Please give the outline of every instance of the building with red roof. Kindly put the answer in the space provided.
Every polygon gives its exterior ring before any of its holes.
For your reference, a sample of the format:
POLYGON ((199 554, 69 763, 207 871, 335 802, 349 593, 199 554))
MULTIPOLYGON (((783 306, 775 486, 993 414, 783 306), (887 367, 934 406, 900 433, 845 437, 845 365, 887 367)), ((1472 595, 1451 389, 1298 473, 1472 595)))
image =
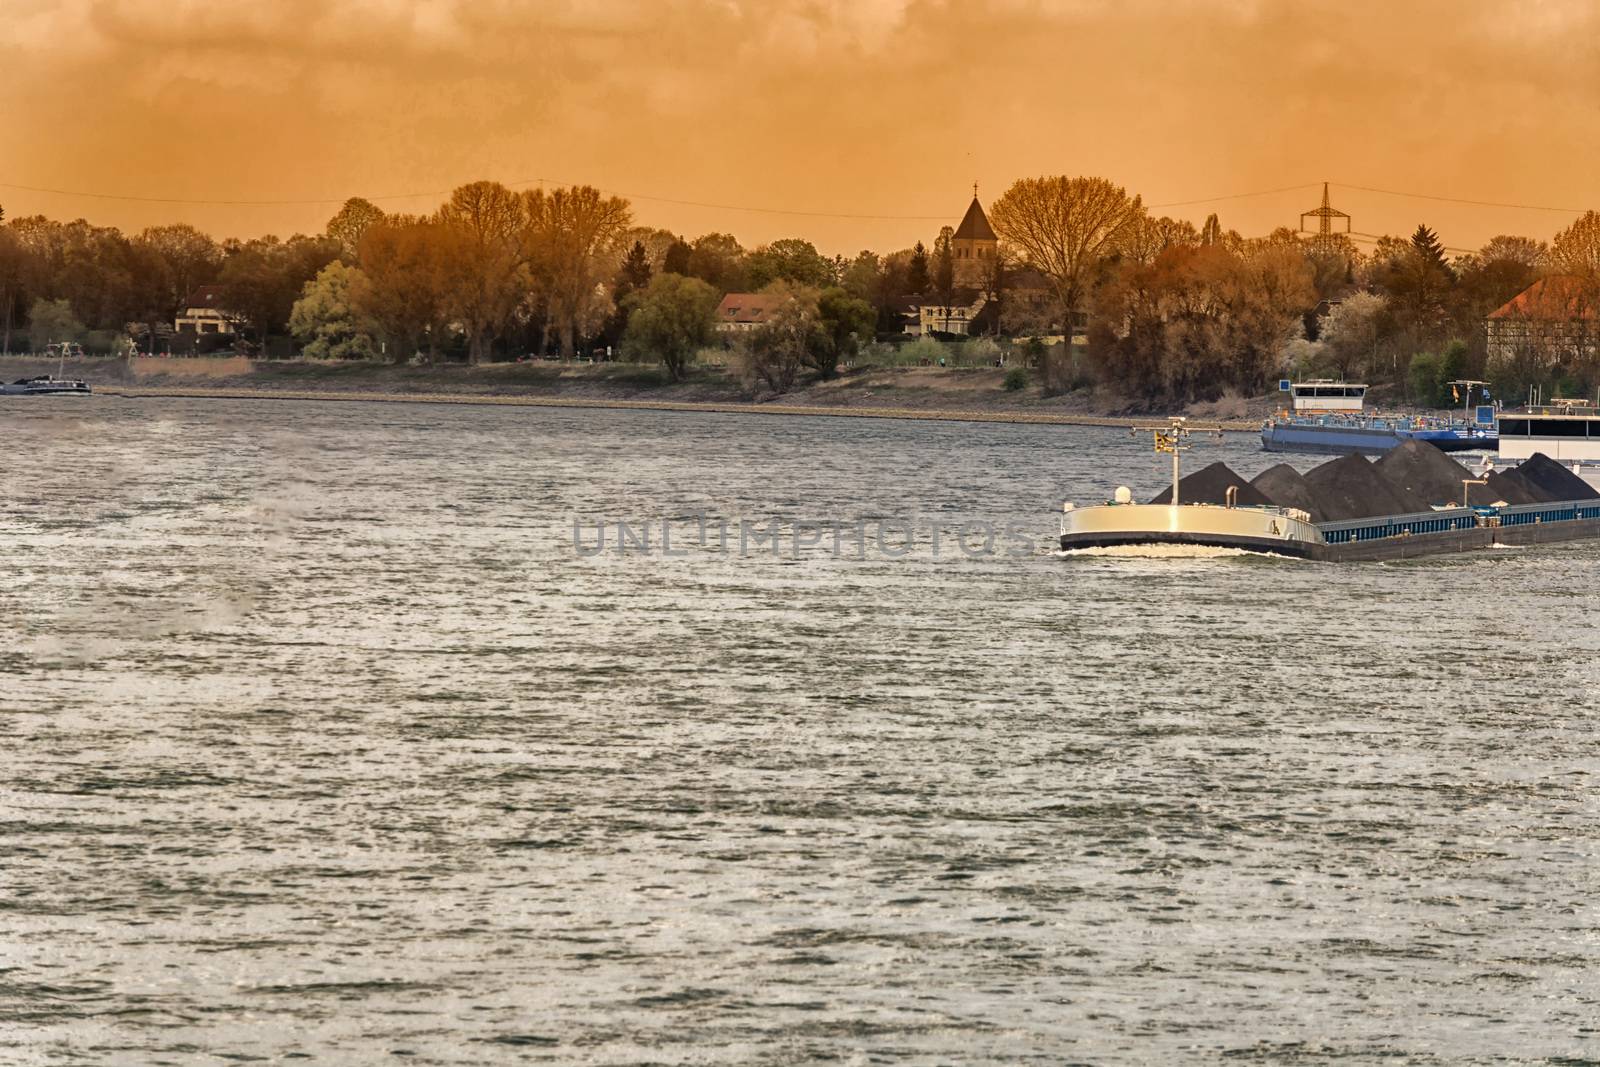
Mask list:
POLYGON ((1538 280, 1489 315, 1486 321, 1487 361, 1493 366, 1521 359, 1530 359, 1546 366, 1594 359, 1600 355, 1600 290, 1577 277, 1558 275, 1538 280))
POLYGON ((785 294, 747 293, 729 293, 723 297, 716 311, 716 329, 723 332, 741 332, 753 330, 766 323, 789 297, 785 294))

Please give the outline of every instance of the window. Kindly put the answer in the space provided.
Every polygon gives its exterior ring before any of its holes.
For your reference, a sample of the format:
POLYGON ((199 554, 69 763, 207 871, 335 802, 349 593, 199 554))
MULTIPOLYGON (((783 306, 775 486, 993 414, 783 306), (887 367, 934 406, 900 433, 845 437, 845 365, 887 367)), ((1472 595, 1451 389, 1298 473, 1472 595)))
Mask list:
POLYGON ((1538 420, 1530 420, 1530 431, 1533 436, 1564 438, 1581 438, 1587 436, 1587 425, 1584 420, 1572 419, 1542 419, 1538 420))
POLYGON ((1524 437, 1529 435, 1529 421, 1525 419, 1501 419, 1499 424, 1501 436, 1519 436, 1524 437))

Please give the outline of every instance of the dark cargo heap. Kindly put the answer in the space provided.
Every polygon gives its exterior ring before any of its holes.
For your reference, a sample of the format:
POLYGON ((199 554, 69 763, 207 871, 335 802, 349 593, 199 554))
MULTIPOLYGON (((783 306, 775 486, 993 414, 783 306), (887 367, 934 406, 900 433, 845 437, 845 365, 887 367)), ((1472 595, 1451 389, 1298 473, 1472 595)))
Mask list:
POLYGON ((1474 474, 1429 443, 1411 439, 1394 448, 1375 462, 1375 469, 1388 480, 1427 502, 1431 506, 1461 506, 1464 485, 1468 491, 1467 504, 1485 506, 1501 503, 1514 505, 1536 503, 1553 498, 1534 496, 1521 484, 1498 472, 1490 473, 1486 485, 1468 484, 1477 480, 1474 474))
POLYGON ((1431 509, 1427 500, 1388 480, 1362 455, 1350 454, 1321 465, 1306 473, 1305 480, 1326 521, 1331 522, 1426 512, 1431 509))
MULTIPOLYGON (((1237 490, 1234 503, 1240 506, 1286 506, 1262 493, 1221 461, 1211 464, 1181 479, 1179 485, 1179 504, 1206 504, 1223 505, 1228 503, 1227 494, 1229 487, 1237 490)), ((1171 502, 1172 491, 1170 486, 1149 502, 1153 504, 1167 504, 1171 502)))
MULTIPOLYGON (((1303 475, 1285 463, 1259 474, 1249 486, 1272 505, 1304 510, 1318 523, 1425 513, 1435 508, 1460 507, 1465 487, 1468 506, 1522 505, 1600 499, 1600 492, 1558 462, 1539 453, 1512 470, 1491 472, 1483 480, 1429 443, 1413 440, 1397 446, 1373 463, 1358 455, 1347 455, 1320 465, 1303 475)), ((1189 498, 1193 503, 1220 503, 1228 480, 1239 477, 1219 462, 1197 474, 1196 490, 1210 495, 1189 498)), ((1169 492, 1152 503, 1166 503, 1169 492)), ((1249 503, 1241 490, 1238 503, 1249 503)))

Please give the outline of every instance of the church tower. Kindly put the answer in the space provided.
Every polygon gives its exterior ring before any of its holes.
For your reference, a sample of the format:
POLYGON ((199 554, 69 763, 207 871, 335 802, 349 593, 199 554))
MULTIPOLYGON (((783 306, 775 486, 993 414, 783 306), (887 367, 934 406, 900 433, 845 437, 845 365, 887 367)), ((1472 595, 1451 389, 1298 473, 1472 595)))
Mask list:
POLYGON ((964 217, 954 233, 951 244, 956 284, 962 288, 987 289, 992 277, 998 252, 998 240, 977 197, 977 188, 974 184, 974 195, 964 217))

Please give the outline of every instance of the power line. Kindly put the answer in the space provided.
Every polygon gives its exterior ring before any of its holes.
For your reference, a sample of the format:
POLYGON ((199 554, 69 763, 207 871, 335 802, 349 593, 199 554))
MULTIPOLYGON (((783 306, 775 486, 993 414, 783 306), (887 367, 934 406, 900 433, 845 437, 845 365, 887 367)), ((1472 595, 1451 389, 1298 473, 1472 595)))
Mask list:
MULTIPOLYGON (((350 197, 332 197, 289 199, 218 199, 157 197, 52 188, 1 182, 0 187, 50 195, 116 201, 194 206, 308 206, 340 204, 350 197)), ((948 212, 935 215, 889 215, 830 212, 723 204, 661 197, 606 189, 601 191, 631 200, 669 204, 715 210, 854 220, 933 221, 947 220, 948 212)), ((373 195, 363 198, 371 201, 386 201, 448 196, 452 190, 433 190, 413 193, 373 195)), ((510 187, 577 184, 548 178, 537 177, 502 183, 510 187)))
POLYGON ((1282 192, 1298 192, 1302 189, 1316 189, 1318 182, 1311 181, 1297 186, 1284 186, 1280 189, 1263 189, 1259 192, 1235 192, 1224 197, 1201 197, 1196 200, 1171 200, 1165 203, 1147 203, 1147 208, 1186 208, 1193 203, 1217 203, 1221 200, 1247 200, 1252 197, 1271 197, 1282 192))
MULTIPOLYGON (((343 203, 349 197, 331 197, 288 199, 227 199, 158 197, 64 189, 0 182, 0 187, 50 195, 102 200, 195 206, 311 206, 343 203)), ((672 198, 607 189, 608 194, 632 200, 711 210, 818 218, 873 221, 941 221, 948 219, 948 212, 924 215, 848 213, 729 204, 672 198)), ((1274 189, 1214 196, 1146 205, 1158 209, 1251 198, 1302 190, 1316 183, 1274 189)), ((448 196, 451 190, 430 191, 366 196, 368 201, 388 201, 448 196)), ((580 184, 548 178, 536 177, 503 183, 509 187, 580 184)))
MULTIPOLYGON (((0 188, 75 198, 129 202, 193 206, 268 207, 332 205, 344 203, 348 196, 268 199, 229 199, 144 196, 38 186, 0 181, 0 188)), ((606 193, 632 200, 718 211, 863 221, 901 221, 922 222, 946 220, 948 213, 913 215, 836 212, 718 203, 641 194, 607 189, 606 193)), ((1581 215, 1587 209, 1490 201, 1393 190, 1334 181, 1337 187, 1387 196, 1484 207, 1581 215)), ((1150 209, 1164 209, 1277 195, 1316 187, 1314 182, 1263 190, 1147 204, 1150 209)), ((392 201, 449 196, 450 189, 366 196, 369 201, 392 201)), ((544 177, 536 177, 503 183, 510 187, 577 184, 544 177)))
POLYGON ((1347 189, 1398 197, 1486 207, 1574 214, 1581 214, 1589 209, 1511 203, 1459 198, 1391 190, 1339 182, 1333 184, 1347 189))

